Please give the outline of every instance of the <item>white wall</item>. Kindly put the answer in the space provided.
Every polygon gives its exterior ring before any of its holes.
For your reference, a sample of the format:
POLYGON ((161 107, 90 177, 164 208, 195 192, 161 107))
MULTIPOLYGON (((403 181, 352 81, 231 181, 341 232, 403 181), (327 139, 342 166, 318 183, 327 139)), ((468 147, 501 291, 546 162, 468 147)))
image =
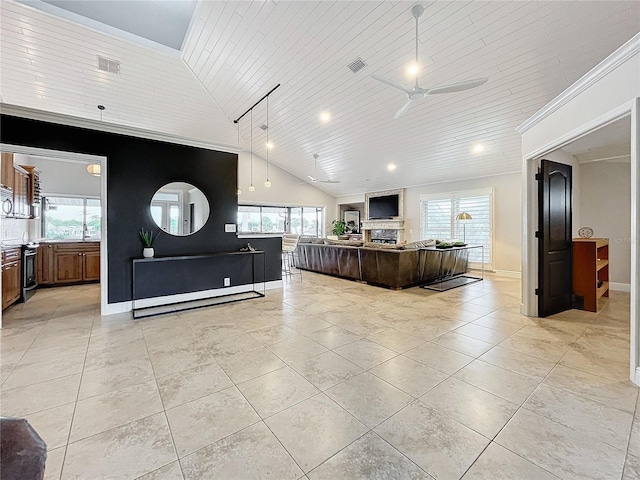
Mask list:
POLYGON ((239 156, 238 169, 238 182, 242 193, 238 198, 238 203, 274 204, 286 206, 295 205, 325 207, 325 231, 331 230, 331 223, 336 217, 336 198, 307 183, 303 183, 303 180, 287 172, 272 164, 269 167, 269 180, 273 183, 269 189, 263 185, 266 179, 266 164, 265 160, 254 155, 253 160, 253 184, 256 189, 253 193, 249 191, 250 179, 250 156, 248 152, 241 152, 239 156))
POLYGON ((500 271, 519 272, 521 257, 521 173, 516 173, 466 180, 405 188, 405 237, 410 241, 420 240, 420 195, 434 193, 461 191, 494 187, 494 269, 500 271))
POLYGON ((42 191, 43 195, 76 195, 100 197, 100 177, 96 177, 88 174, 86 168, 88 164, 66 160, 47 159, 42 157, 15 154, 15 163, 22 165, 29 165, 36 166, 41 172, 40 178, 42 191))
MULTIPOLYGON (((640 96, 640 54, 636 53, 619 66, 548 116, 542 121, 523 133, 522 139, 523 153, 525 157, 530 153, 553 142, 563 135, 580 128, 587 122, 609 112, 623 104, 635 98, 640 96)), ((633 41, 640 41, 634 37, 633 41)), ((640 38, 640 34, 636 37, 640 38)))
POLYGON ((579 181, 581 186, 580 205, 582 226, 592 227, 595 237, 602 237, 609 238, 609 273, 611 282, 629 284, 631 273, 630 265, 631 259, 631 200, 630 163, 601 162, 583 163, 580 168, 579 181))

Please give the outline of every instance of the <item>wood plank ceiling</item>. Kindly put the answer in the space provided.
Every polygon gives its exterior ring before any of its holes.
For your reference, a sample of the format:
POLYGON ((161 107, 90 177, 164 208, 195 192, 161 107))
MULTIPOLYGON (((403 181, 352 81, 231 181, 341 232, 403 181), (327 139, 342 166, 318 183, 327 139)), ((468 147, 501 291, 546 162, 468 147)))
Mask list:
MULTIPOLYGON (((2 0, 2 68, 0 86, 4 102, 97 119, 97 103, 107 104, 105 120, 222 143, 236 144, 236 130, 231 121, 278 83, 283 84, 270 99, 270 139, 275 145, 269 160, 302 179, 314 172, 313 153, 318 153, 318 177, 341 180, 339 184, 317 185, 334 196, 521 171, 521 136, 513 129, 640 30, 640 4, 635 1, 565 2, 438 1, 421 3, 426 9, 420 21, 420 82, 423 87, 437 86, 478 77, 489 77, 489 83, 468 92, 434 96, 414 103, 405 116, 395 121, 392 116, 405 101, 404 94, 370 78, 374 73, 411 86, 404 70, 414 57, 414 23, 410 2, 344 1, 201 1, 178 59, 11 2, 2 0), (121 60, 122 73, 114 77, 96 70, 96 54, 121 60), (368 66, 355 75, 345 66, 360 56, 368 66), (318 120, 321 110, 332 114, 328 124, 318 120), (484 153, 472 153, 473 145, 484 144, 484 153), (387 172, 389 162, 397 165, 395 172, 387 172)), ((265 157, 265 132, 258 127, 267 121, 263 104, 253 115, 253 151, 265 157)), ((248 148, 251 131, 247 116, 240 124, 241 144, 248 148)))

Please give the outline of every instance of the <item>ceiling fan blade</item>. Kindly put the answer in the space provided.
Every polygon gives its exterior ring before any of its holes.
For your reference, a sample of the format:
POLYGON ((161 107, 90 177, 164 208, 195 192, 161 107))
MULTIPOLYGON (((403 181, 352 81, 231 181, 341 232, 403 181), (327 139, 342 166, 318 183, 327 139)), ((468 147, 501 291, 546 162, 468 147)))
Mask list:
POLYGON ((314 182, 317 180, 313 177, 308 175, 306 176, 313 182, 314 182))
POLYGON ((318 180, 317 183, 322 183, 335 184, 340 183, 340 181, 332 180, 318 180))
POLYGON ((370 76, 380 82, 400 90, 410 95, 411 91, 412 90, 407 89, 406 87, 399 83, 376 75, 372 75, 370 76))
POLYGON ((410 100, 409 98, 406 103, 398 110, 394 116, 394 119, 397 119, 401 117, 407 111, 410 106, 412 102, 411 98, 410 100))
POLYGON ((429 95, 433 94, 452 93, 466 90, 474 88, 479 86, 487 82, 489 78, 480 78, 478 79, 470 80, 457 83, 440 87, 428 89, 428 93, 429 95))

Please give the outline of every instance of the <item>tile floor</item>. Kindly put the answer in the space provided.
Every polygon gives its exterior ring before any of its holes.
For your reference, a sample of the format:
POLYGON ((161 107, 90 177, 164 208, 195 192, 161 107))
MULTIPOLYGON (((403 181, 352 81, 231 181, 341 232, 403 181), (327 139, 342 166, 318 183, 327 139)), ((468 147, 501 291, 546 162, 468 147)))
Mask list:
POLYGON ((97 285, 42 289, 25 305, 15 305, 4 313, 5 328, 0 332, 1 414, 26 417, 49 445, 46 479, 54 479, 315 479, 640 479, 640 406, 637 389, 628 381, 629 295, 615 292, 600 314, 570 311, 548 319, 531 319, 518 314, 520 286, 518 280, 489 275, 484 282, 440 294, 421 289, 391 291, 307 272, 302 281, 295 277, 262 299, 134 321, 127 316, 99 317, 97 285))

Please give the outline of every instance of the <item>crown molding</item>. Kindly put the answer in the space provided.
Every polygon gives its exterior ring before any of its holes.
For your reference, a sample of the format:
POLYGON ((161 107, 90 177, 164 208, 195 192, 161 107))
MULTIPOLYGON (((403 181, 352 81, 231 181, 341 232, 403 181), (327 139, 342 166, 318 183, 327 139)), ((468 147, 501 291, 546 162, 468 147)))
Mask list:
POLYGON ((165 142, 231 153, 239 153, 240 149, 236 146, 214 143, 166 133, 157 132, 145 129, 79 117, 40 110, 10 104, 0 103, 0 114, 64 125, 93 130, 165 142))
POLYGON ((566 104, 614 70, 629 59, 640 52, 640 33, 638 33, 592 69, 582 77, 523 123, 516 128, 516 131, 522 134, 526 132, 566 104))

